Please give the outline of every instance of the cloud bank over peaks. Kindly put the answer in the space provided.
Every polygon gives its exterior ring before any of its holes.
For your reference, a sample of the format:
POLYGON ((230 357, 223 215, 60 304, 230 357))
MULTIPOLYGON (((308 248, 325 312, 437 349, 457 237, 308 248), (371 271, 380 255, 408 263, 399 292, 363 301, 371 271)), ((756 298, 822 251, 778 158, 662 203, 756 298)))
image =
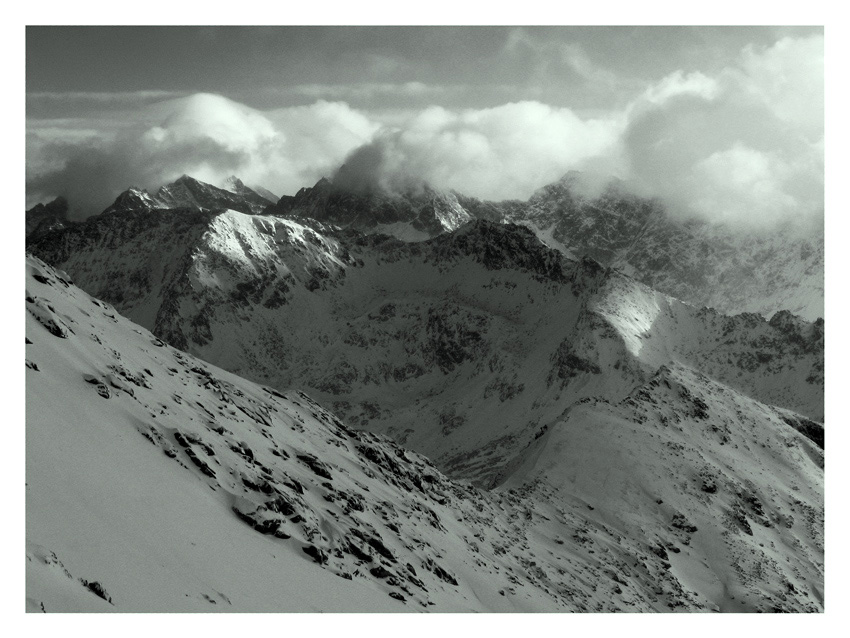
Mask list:
POLYGON ((756 227, 785 222, 822 223, 824 203, 823 37, 799 39, 786 38, 763 50, 746 47, 737 64, 710 78, 699 73, 673 73, 649 89, 629 106, 622 144, 628 176, 636 188, 663 198, 674 213, 756 227))
POLYGON ((403 189, 422 182, 488 199, 523 198, 571 170, 618 177, 639 195, 662 198, 671 214, 755 228, 791 222, 805 226, 822 224, 824 206, 823 37, 816 36, 800 39, 785 38, 766 48, 745 47, 736 63, 713 75, 678 70, 647 87, 624 108, 588 119, 572 110, 529 101, 476 110, 451 111, 434 106, 380 131, 371 142, 351 153, 337 178, 350 187, 357 184, 403 189))
POLYGON ((526 198, 539 187, 559 178, 568 170, 607 162, 613 157, 620 127, 617 119, 582 119, 570 110, 533 102, 519 102, 487 109, 452 111, 439 107, 431 107, 414 115, 400 127, 382 129, 369 144, 358 149, 346 159, 344 168, 335 176, 335 181, 347 186, 372 185, 390 189, 406 189, 423 182, 436 186, 490 199, 526 198))
POLYGON ((231 174, 288 195, 326 175, 349 187, 408 190, 424 183, 487 199, 523 199, 572 170, 618 177, 640 195, 663 198, 672 214, 756 227, 790 221, 822 222, 824 161, 823 84, 823 37, 785 38, 768 47, 745 46, 734 63, 714 73, 681 69, 645 86, 624 106, 589 114, 536 101, 520 101, 487 108, 451 109, 437 106, 382 115, 380 111, 356 110, 344 102, 317 101, 308 105, 260 111, 218 95, 197 94, 145 105, 126 115, 124 124, 94 137, 97 121, 77 121, 63 128, 54 121, 28 121, 28 195, 66 195, 80 217, 98 212, 129 185, 156 187, 185 173, 216 184, 231 174))

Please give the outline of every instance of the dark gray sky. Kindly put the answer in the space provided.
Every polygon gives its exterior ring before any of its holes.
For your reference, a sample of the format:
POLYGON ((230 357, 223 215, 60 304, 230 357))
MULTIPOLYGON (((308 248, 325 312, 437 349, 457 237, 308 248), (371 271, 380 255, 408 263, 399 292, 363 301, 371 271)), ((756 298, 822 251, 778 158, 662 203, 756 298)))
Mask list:
POLYGON ((356 155, 380 158, 370 169, 389 185, 412 177, 486 198, 526 197, 535 189, 573 169, 616 175, 690 210, 717 217, 784 218, 822 209, 823 155, 823 28, 777 27, 27 27, 26 38, 28 203, 64 193, 83 216, 98 211, 129 184, 154 187, 185 172, 216 182, 232 172, 282 195, 330 174, 359 147, 372 144, 378 152, 356 155))
MULTIPOLYGON (((557 106, 604 109, 628 99, 635 88, 658 80, 678 69, 714 73, 725 66, 747 45, 768 46, 785 36, 803 36, 823 31, 808 27, 397 27, 28 27, 27 32, 27 93, 107 93, 145 91, 218 93, 257 108, 269 108, 343 97, 354 107, 430 105, 481 107, 532 98, 557 106), (371 85, 402 85, 413 82, 444 91, 439 97, 427 92, 388 92, 379 98, 365 90, 371 85)), ((61 113, 62 107, 51 100, 30 100, 33 115, 61 113)))

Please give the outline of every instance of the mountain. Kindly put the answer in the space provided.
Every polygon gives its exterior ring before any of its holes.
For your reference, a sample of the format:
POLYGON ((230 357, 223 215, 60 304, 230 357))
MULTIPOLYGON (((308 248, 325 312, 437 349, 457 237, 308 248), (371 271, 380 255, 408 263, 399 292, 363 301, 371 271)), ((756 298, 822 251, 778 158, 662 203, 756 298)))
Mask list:
POLYGON ((280 198, 270 191, 258 185, 247 186, 236 176, 227 177, 221 187, 221 188, 235 194, 251 197, 258 195, 270 203, 274 203, 280 198))
MULTIPOLYGON (((501 488, 486 491, 443 474, 426 459, 377 434, 355 431, 305 393, 258 385, 176 349, 75 286, 69 275, 29 256, 26 263, 26 508, 27 611, 90 611, 821 611, 823 607, 823 430, 805 417, 755 400, 679 361, 660 367, 617 400, 586 397, 545 427, 500 475, 501 488)), ((131 219, 136 226, 122 238, 154 237, 155 225, 183 224, 219 253, 193 256, 192 286, 236 293, 245 267, 284 267, 255 241, 250 264, 224 259, 255 231, 291 266, 288 291, 261 288, 265 300, 275 290, 288 305, 318 291, 341 291, 357 270, 376 269, 385 257, 399 280, 424 265, 451 276, 453 263, 463 262, 479 285, 488 272, 495 289, 511 289, 510 281, 529 285, 528 294, 590 307, 610 275, 591 261, 571 262, 544 248, 524 229, 478 224, 455 235, 412 246, 375 237, 358 240, 381 255, 361 264, 338 243, 290 220, 190 211, 190 222, 181 214, 106 215, 86 223, 74 246, 77 266, 95 229, 131 219)), ((773 327, 809 344, 813 325, 784 314, 773 327)), ((437 362, 464 366, 467 360, 446 340, 453 332, 438 330, 437 362)), ((94 242, 116 244, 102 255, 131 255, 116 233, 105 233, 94 242)), ((374 322, 382 325, 410 311, 410 299, 393 312, 380 305, 374 322)), ((557 362, 559 372, 582 369, 567 355, 557 362)), ((525 344, 505 342, 517 357, 525 344)), ((293 359, 301 355, 285 349, 275 354, 293 359)))
POLYGON ((265 214, 314 219, 320 222, 367 232, 387 234, 406 241, 420 241, 444 232, 449 232, 474 219, 459 204, 455 194, 435 190, 426 185, 398 193, 374 187, 351 189, 323 178, 313 188, 303 188, 294 196, 284 196, 274 205, 265 210, 265 214))
MULTIPOLYGON (((528 224, 545 243, 570 255, 588 255, 601 262, 619 269, 655 289, 697 305, 713 307, 724 313, 753 312, 767 316, 786 309, 811 320, 824 316, 824 239, 822 227, 814 233, 805 233, 790 224, 774 228, 750 230, 691 219, 676 219, 659 201, 634 196, 619 182, 611 182, 597 197, 582 194, 586 189, 579 174, 569 173, 564 178, 539 190, 523 205, 495 205, 502 213, 502 221, 528 224)), ((461 202, 470 212, 480 210, 484 205, 460 197, 461 202)))
MULTIPOLYGON (((612 181, 596 195, 589 195, 585 177, 572 171, 563 178, 538 190, 528 200, 486 201, 421 185, 397 193, 373 185, 352 187, 347 180, 321 180, 315 185, 279 199, 263 188, 250 188, 233 176, 221 188, 184 176, 153 194, 133 187, 119 195, 105 213, 160 209, 229 210, 315 221, 370 234, 386 234, 405 241, 419 242, 454 230, 474 219, 529 226, 543 243, 571 258, 589 256, 605 266, 613 267, 658 291, 693 304, 715 308, 723 314, 755 313, 769 317, 784 309, 811 321, 824 316, 824 228, 805 233, 791 225, 759 230, 748 230, 675 217, 658 201, 632 195, 621 182, 612 181)), ((67 203, 60 198, 46 207, 39 205, 27 213, 27 237, 38 235, 67 225, 67 203)))
POLYGON ((80 285, 170 344, 246 378, 281 389, 297 385, 334 410, 348 425, 387 435, 433 460, 443 471, 487 487, 498 485, 506 469, 548 428, 583 399, 594 397, 620 402, 664 365, 684 365, 760 402, 790 410, 818 423, 823 420, 823 320, 812 322, 781 312, 769 321, 754 313, 728 316, 677 301, 591 259, 572 260, 545 246, 524 226, 478 221, 421 243, 406 243, 389 237, 345 231, 308 220, 205 211, 176 215, 168 211, 103 215, 29 245, 33 254, 69 272, 80 285))
POLYGON ((792 226, 748 231, 723 225, 677 218, 658 201, 631 195, 623 184, 614 180, 596 194, 589 194, 586 178, 579 173, 571 172, 558 181, 541 188, 525 201, 487 202, 455 192, 440 192, 425 185, 401 195, 373 186, 364 189, 322 179, 314 187, 301 189, 295 196, 284 196, 266 213, 312 219, 368 233, 389 234, 406 241, 419 241, 453 230, 472 219, 528 225, 543 242, 570 257, 590 256, 604 265, 615 267, 653 288, 690 303, 712 307, 726 314, 752 312, 768 316, 785 309, 811 320, 823 317, 823 293, 824 253, 823 229, 805 235, 792 226))
POLYGON ((223 189, 184 175, 174 182, 163 186, 153 195, 146 190, 133 187, 120 194, 112 204, 103 212, 108 213, 160 209, 222 210, 230 209, 248 213, 259 213, 273 202, 245 185, 237 178, 231 176, 223 189))
POLYGON ((69 224, 68 217, 68 212, 69 208, 67 200, 62 197, 58 197, 47 204, 40 203, 26 211, 25 220, 26 238, 29 239, 43 235, 51 230, 64 228, 69 224))

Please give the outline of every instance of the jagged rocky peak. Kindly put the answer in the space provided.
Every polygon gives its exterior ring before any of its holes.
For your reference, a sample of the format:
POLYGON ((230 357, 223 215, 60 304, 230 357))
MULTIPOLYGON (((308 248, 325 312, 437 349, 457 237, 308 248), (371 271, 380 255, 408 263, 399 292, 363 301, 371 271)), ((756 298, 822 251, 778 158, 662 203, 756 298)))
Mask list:
POLYGON ((267 189, 257 185, 246 185, 241 179, 234 175, 225 179, 221 187, 225 190, 240 195, 250 195, 253 193, 259 195, 270 204, 275 203, 279 198, 267 189))
POLYGON ((26 233, 27 239, 42 235, 51 230, 60 229, 66 227, 68 223, 69 203, 64 197, 60 196, 46 204, 40 203, 26 211, 25 219, 26 233))
POLYGON ((780 310, 771 317, 769 324, 781 332, 789 336, 792 341, 803 342, 814 344, 820 342, 820 346, 823 347, 824 332, 824 318, 817 318, 814 322, 807 321, 803 318, 794 314, 787 310, 780 310))
POLYGON ((350 179, 341 168, 333 180, 323 177, 311 188, 302 188, 293 196, 284 196, 274 206, 267 208, 266 213, 310 218, 326 223, 370 233, 388 234, 407 241, 421 241, 445 232, 450 232, 475 218, 462 207, 454 193, 438 190, 425 183, 412 184, 396 189, 387 188, 374 181, 358 181, 350 179))
POLYGON ((245 187, 244 182, 235 175, 232 175, 224 180, 222 187, 233 192, 237 192, 245 187))
POLYGON ((184 174, 172 182, 164 185, 153 195, 144 189, 132 187, 120 194, 113 203, 104 213, 165 209, 215 210, 230 209, 249 214, 259 214, 274 201, 243 184, 238 178, 232 177, 228 180, 229 188, 220 188, 184 174))
POLYGON ((132 186, 117 196, 113 204, 103 212, 108 213, 119 211, 128 211, 143 210, 158 207, 157 203, 147 190, 132 186))
POLYGON ((67 199, 62 196, 59 196, 46 204, 39 203, 27 211, 27 215, 53 215, 62 218, 67 218, 69 207, 67 199))

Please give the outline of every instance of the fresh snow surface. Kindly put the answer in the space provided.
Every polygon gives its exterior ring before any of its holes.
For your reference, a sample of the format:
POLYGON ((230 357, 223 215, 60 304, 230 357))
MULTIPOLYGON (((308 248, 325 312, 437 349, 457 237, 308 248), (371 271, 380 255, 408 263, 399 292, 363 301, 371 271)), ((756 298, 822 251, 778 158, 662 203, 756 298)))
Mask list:
MULTIPOLYGON (((823 596, 823 428, 802 416, 758 401, 678 360, 665 365, 610 399, 586 397, 538 428, 535 438, 499 470, 499 488, 487 491, 443 475, 427 459, 379 435, 350 430, 334 414, 300 391, 281 391, 251 382, 175 349, 72 284, 68 275, 28 256, 26 288, 27 424, 27 610, 32 611, 756 611, 821 611, 823 596)), ((321 291, 362 269, 376 271, 382 256, 360 257, 310 229, 270 219, 265 226, 230 212, 192 249, 190 287, 239 293, 241 276, 290 272, 290 284, 312 271, 321 291), (287 259, 271 249, 279 239, 287 259), (251 260, 237 266, 227 255, 251 260)), ((518 336, 528 329, 505 298, 473 300, 449 271, 442 271, 465 312, 500 309, 496 325, 518 325, 518 331, 505 333, 517 353, 528 347, 518 336)), ((667 311, 662 298, 636 294, 646 311, 615 330, 641 335, 667 311)), ((363 318, 383 307, 369 299, 394 298, 361 282, 339 308, 359 308, 363 318)), ((422 287, 433 285, 412 255, 391 258, 383 286, 419 271, 422 287)), ((549 288, 549 302, 558 298, 551 280, 538 281, 539 291, 515 268, 483 283, 524 285, 532 298, 549 288)), ((618 353, 658 357, 659 347, 617 336, 618 353)), ((604 289, 588 265, 576 267, 574 300, 589 288, 604 289)), ((814 328, 783 315, 777 328, 797 334, 814 328)), ((580 304, 617 317, 605 296, 580 304)), ((326 299, 301 319, 313 321, 336 302, 326 299)), ((257 337, 250 313, 245 313, 243 338, 257 337)), ((569 300, 553 309, 579 319, 569 300)), ((602 319, 582 319, 604 333, 602 319)), ((502 424, 497 412, 488 415, 496 428, 502 424)), ((140 295, 135 309, 152 302, 140 295)), ((475 230, 458 241, 475 241, 475 230)), ((239 317, 236 305, 224 316, 239 317)))

